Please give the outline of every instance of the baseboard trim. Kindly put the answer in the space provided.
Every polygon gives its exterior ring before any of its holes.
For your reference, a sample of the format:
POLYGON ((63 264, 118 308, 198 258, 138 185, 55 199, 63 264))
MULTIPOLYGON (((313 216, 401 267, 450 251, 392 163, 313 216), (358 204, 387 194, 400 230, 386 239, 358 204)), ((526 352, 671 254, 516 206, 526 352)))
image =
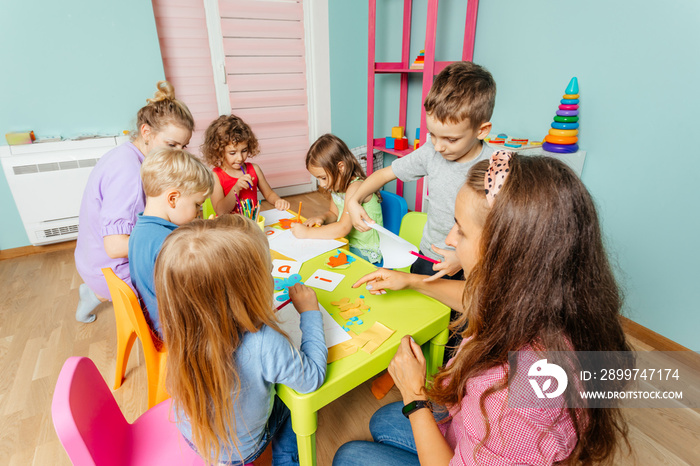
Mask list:
POLYGON ((675 352, 672 358, 688 366, 694 370, 700 372, 700 354, 641 325, 625 317, 621 317, 621 323, 625 333, 650 346, 656 351, 675 352))
POLYGON ((43 246, 29 246, 0 250, 0 261, 10 259, 32 255, 64 250, 75 249, 76 244, 76 240, 67 241, 43 246))

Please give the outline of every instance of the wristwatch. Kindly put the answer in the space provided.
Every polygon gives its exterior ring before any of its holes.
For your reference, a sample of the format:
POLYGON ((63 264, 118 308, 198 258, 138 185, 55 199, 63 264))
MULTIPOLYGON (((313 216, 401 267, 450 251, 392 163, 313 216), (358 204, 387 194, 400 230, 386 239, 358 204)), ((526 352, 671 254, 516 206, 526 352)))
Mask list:
POLYGON ((426 400, 414 400, 405 405, 402 409, 403 415, 407 418, 414 412, 420 409, 425 408, 430 409, 430 402, 426 400))

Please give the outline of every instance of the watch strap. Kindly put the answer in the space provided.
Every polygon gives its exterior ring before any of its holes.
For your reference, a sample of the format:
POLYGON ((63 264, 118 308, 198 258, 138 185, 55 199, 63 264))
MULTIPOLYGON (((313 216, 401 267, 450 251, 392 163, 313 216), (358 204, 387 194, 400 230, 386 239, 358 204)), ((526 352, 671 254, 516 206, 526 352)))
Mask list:
POLYGON ((414 400, 405 405, 402 409, 403 415, 407 418, 414 412, 420 409, 425 408, 430 409, 430 402, 426 400, 414 400))

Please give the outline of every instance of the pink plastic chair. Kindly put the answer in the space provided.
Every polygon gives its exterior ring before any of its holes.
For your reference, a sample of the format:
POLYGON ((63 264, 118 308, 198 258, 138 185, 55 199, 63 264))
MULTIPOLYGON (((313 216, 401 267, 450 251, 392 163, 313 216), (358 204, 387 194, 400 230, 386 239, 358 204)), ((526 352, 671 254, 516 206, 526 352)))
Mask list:
POLYGON ((84 357, 70 357, 64 364, 58 379, 52 401, 52 414, 55 430, 72 463, 77 466, 88 465, 104 466, 119 465, 204 465, 204 461, 188 445, 172 420, 171 399, 167 399, 147 411, 132 424, 127 422, 108 387, 92 361, 84 357))

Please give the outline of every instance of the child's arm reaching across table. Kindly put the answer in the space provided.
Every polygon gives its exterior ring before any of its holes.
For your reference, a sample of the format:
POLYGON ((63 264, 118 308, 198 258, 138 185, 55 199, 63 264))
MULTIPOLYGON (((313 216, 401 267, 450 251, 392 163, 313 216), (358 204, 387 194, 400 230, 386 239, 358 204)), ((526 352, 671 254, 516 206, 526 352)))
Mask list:
MULTIPOLYGON (((345 237, 352 231, 353 225, 349 214, 345 211, 338 221, 339 213, 335 203, 331 200, 329 210, 321 217, 317 217, 307 220, 305 224, 291 223, 291 230, 295 237, 303 239, 331 239, 345 237), (323 222, 319 228, 311 228, 315 225, 319 224, 317 220, 322 218, 323 222)), ((357 182, 349 185, 345 197, 345 207, 347 207, 348 199, 357 192, 361 183, 357 182)))
POLYGON ((374 220, 370 218, 361 204, 363 200, 380 189, 387 183, 397 178, 391 166, 381 169, 373 173, 365 180, 359 186, 351 198, 349 189, 346 198, 345 210, 349 213, 352 224, 358 231, 364 232, 370 229, 364 222, 365 220, 370 223, 374 223, 374 220))
POLYGON ((279 195, 274 192, 264 176, 263 172, 257 164, 252 164, 258 177, 258 187, 264 198, 269 202, 274 205, 277 210, 286 210, 291 207, 290 203, 286 200, 281 198, 279 195))

